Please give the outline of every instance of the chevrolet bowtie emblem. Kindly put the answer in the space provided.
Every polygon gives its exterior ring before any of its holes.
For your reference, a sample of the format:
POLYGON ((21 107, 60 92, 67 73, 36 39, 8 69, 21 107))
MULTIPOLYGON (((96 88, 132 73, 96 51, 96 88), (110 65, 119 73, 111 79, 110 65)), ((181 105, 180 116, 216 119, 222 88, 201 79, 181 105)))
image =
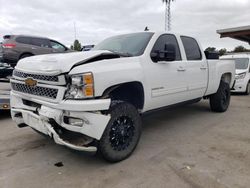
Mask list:
POLYGON ((25 80, 25 84, 28 86, 33 87, 37 85, 37 81, 32 78, 28 78, 25 80))

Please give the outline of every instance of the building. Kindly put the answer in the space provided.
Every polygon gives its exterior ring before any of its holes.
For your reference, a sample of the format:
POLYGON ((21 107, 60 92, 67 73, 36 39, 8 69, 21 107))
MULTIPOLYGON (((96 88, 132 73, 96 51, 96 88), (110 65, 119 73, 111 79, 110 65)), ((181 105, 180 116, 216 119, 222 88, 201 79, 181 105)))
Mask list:
POLYGON ((222 38, 228 37, 231 38, 245 42, 248 42, 246 43, 250 44, 250 24, 249 26, 245 26, 241 27, 232 28, 217 30, 217 33, 221 35, 219 36, 222 38))

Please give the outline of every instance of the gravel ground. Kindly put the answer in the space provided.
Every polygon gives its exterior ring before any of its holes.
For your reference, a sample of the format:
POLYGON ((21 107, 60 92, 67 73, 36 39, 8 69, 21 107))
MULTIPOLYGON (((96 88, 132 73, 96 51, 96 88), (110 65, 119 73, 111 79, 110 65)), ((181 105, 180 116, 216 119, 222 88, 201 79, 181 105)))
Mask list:
POLYGON ((121 187, 128 188, 143 187, 196 188, 202 187, 209 188, 249 188, 250 182, 250 96, 238 95, 233 95, 230 109, 225 113, 212 113, 209 108, 208 101, 203 101, 197 104, 165 110, 147 116, 143 118, 143 132, 141 140, 137 148, 130 158, 119 163, 113 164, 107 163, 98 156, 77 152, 55 144, 50 140, 38 134, 29 128, 18 129, 11 120, 8 112, 0 112, 0 124, 1 128, 0 135, 0 187, 7 188, 11 188, 68 187, 85 187, 89 188, 94 187, 121 187))

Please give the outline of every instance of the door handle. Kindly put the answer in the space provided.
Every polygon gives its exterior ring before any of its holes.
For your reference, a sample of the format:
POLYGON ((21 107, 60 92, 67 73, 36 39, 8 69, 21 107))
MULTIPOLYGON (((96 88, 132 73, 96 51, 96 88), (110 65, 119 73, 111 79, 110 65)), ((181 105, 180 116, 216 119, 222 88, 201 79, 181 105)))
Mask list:
POLYGON ((206 70, 208 68, 203 66, 199 68, 202 70, 206 70))
POLYGON ((187 70, 183 67, 181 66, 179 67, 178 67, 177 71, 182 72, 187 70))

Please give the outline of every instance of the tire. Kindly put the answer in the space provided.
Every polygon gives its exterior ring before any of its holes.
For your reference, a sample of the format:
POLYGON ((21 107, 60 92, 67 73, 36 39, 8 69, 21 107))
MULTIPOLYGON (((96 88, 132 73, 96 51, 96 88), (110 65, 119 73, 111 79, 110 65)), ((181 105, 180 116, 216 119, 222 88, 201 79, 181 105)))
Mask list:
POLYGON ((220 84, 218 91, 210 97, 210 107, 212 111, 217 112, 224 112, 228 109, 230 102, 231 95, 230 91, 230 87, 229 84, 223 81, 221 81, 220 84))
POLYGON ((110 162, 117 162, 123 160, 127 158, 132 154, 136 147, 139 141, 141 135, 142 129, 141 122, 141 118, 136 108, 132 105, 128 103, 120 101, 114 101, 111 105, 109 112, 111 114, 111 118, 103 134, 101 140, 100 138, 98 149, 104 159, 110 162))
POLYGON ((250 82, 248 82, 246 89, 246 90, 245 94, 248 95, 250 94, 250 82))
POLYGON ((31 54, 25 54, 21 55, 22 56, 18 59, 22 59, 27 57, 34 56, 31 54))

